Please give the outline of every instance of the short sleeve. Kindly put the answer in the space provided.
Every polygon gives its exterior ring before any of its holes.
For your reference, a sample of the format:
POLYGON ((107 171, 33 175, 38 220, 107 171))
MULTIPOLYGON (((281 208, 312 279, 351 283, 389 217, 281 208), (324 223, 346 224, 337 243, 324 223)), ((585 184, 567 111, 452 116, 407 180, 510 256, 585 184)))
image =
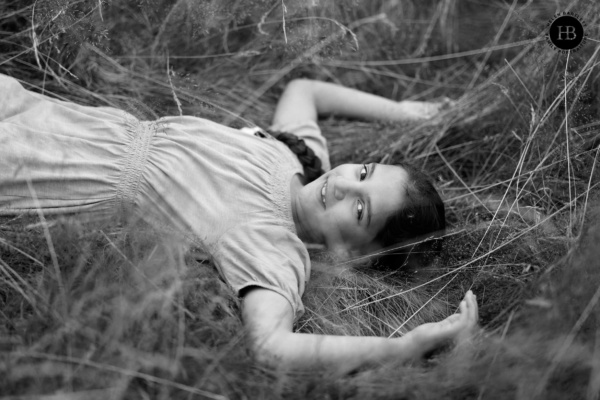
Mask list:
POLYGON ((291 305, 296 320, 303 314, 304 310, 301 299, 310 273, 310 259, 306 248, 296 235, 284 227, 266 224, 250 224, 236 227, 222 236, 218 243, 217 251, 213 253, 217 265, 222 275, 235 292, 239 294, 244 288, 255 286, 271 290, 283 296, 291 305))
POLYGON ((296 122, 274 125, 270 128, 273 130, 292 133, 304 140, 306 144, 310 147, 321 160, 323 169, 325 172, 330 170, 331 168, 326 138, 323 136, 319 127, 315 121, 308 120, 301 122, 296 122))

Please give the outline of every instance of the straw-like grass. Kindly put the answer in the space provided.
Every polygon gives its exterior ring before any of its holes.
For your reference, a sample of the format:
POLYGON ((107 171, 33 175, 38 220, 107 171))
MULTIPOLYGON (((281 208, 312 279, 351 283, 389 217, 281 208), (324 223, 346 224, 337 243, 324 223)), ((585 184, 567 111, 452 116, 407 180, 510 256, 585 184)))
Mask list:
POLYGON ((341 2, 147 0, 139 3, 125 0, 13 0, 0 3, 0 72, 18 78, 25 87, 76 103, 119 107, 145 120, 182 113, 211 119, 235 127, 250 125, 268 126, 277 98, 287 81, 300 77, 328 80, 396 99, 424 100, 451 97, 457 104, 434 121, 410 123, 348 121, 332 118, 322 121, 334 164, 365 161, 392 162, 409 161, 426 170, 443 193, 447 206, 448 230, 441 257, 425 268, 393 273, 350 267, 315 252, 313 277, 304 299, 307 311, 296 327, 299 332, 389 336, 401 335, 420 323, 440 319, 452 313, 465 291, 473 288, 479 302, 483 332, 469 347, 438 352, 420 365, 382 365, 345 377, 272 371, 256 364, 247 353, 238 300, 223 283, 211 263, 140 223, 128 228, 83 225, 76 219, 49 220, 49 227, 34 216, 0 221, 0 392, 5 396, 58 396, 62 398, 438 398, 599 399, 600 367, 598 217, 589 211, 598 207, 599 68, 600 6, 593 1, 515 2, 358 0, 341 2), (575 53, 559 54, 543 41, 544 26, 554 12, 574 10, 587 22, 588 43, 575 53))

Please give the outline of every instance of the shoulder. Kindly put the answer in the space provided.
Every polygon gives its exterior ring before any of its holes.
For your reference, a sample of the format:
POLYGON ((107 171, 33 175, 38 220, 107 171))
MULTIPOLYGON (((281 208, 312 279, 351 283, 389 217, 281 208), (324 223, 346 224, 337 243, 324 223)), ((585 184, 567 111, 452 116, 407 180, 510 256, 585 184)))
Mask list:
POLYGON ((293 134, 304 140, 306 144, 310 147, 321 160, 323 170, 327 171, 331 169, 328 147, 326 138, 322 134, 321 130, 316 122, 312 120, 306 120, 302 121, 298 121, 281 124, 275 124, 269 128, 274 131, 288 132, 293 134))
POLYGON ((219 247, 228 252, 242 253, 249 257, 256 257, 263 260, 263 264, 270 262, 287 262, 304 264, 308 264, 310 261, 306 247, 296 234, 287 227, 282 225, 265 221, 240 224, 231 229, 222 236, 219 241, 219 247))
POLYGON ((214 258, 223 276, 237 293, 251 286, 261 287, 276 292, 288 300, 296 316, 302 315, 303 309, 301 298, 310 275, 311 266, 309 254, 305 246, 296 234, 283 226, 266 223, 241 224, 222 236, 218 243, 214 258))

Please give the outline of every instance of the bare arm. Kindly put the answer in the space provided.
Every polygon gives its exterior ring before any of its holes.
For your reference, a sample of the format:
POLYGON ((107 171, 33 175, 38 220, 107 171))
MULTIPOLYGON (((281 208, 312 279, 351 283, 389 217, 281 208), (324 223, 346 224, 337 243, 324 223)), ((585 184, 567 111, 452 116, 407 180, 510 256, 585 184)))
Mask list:
POLYGON ((391 361, 403 362, 420 359, 424 354, 445 342, 463 336, 477 325, 477 306, 474 296, 469 292, 461 304, 461 312, 452 316, 441 322, 423 325, 400 338, 360 337, 321 335, 296 333, 292 332, 293 317, 291 306, 284 297, 270 290, 259 288, 253 288, 243 298, 243 317, 250 334, 252 347, 258 360, 274 367, 305 370, 309 369, 320 368, 341 373, 349 372, 361 366, 391 361))
POLYGON ((317 120, 318 116, 331 115, 354 118, 374 120, 387 120, 394 121, 427 119, 435 116, 450 103, 446 102, 396 101, 350 88, 330 83, 318 81, 300 79, 291 81, 286 88, 278 103, 273 120, 273 125, 291 122, 297 122, 309 120, 317 120))

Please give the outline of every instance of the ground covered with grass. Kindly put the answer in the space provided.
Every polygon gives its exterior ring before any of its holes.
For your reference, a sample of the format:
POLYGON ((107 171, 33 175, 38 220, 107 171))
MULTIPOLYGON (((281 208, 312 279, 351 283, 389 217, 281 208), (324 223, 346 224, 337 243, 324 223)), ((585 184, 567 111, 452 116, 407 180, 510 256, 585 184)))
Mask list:
POLYGON ((0 2, 0 72, 18 78, 26 88, 83 104, 119 107, 143 119, 182 114, 208 118, 230 126, 268 126, 278 97, 288 80, 303 77, 336 82, 398 100, 456 99, 456 105, 434 120, 420 123, 363 122, 331 118, 321 122, 335 165, 344 162, 410 162, 427 171, 445 197, 449 227, 440 257, 426 267, 388 272, 365 267, 351 268, 315 251, 313 279, 303 299, 308 310, 296 326, 297 331, 353 335, 397 336, 424 322, 438 320, 456 311, 458 302, 469 288, 478 294, 482 331, 472 343, 456 349, 442 349, 417 365, 378 365, 343 377, 271 370, 255 363, 247 352, 237 299, 219 277, 214 267, 192 249, 185 249, 138 221, 127 227, 84 225, 76 217, 47 220, 34 216, 1 219, 0 232, 0 393, 8 398, 163 399, 205 398, 374 399, 598 399, 600 395, 600 250, 600 197, 597 161, 600 141, 600 71, 598 67, 600 6, 593 1, 376 1, 172 0, 9 0, 0 2), (546 24, 556 12, 575 11, 586 23, 587 43, 578 51, 561 55, 544 41, 546 24))

